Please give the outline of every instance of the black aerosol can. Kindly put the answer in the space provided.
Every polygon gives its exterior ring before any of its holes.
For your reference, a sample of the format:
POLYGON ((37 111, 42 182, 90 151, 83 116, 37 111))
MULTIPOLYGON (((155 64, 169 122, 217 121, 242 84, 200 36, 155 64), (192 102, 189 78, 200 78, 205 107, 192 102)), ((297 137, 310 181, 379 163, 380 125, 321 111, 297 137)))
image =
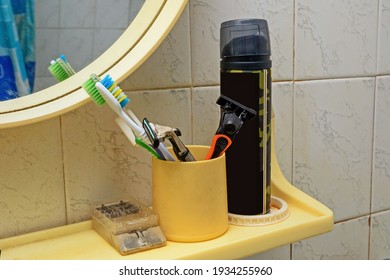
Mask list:
POLYGON ((257 111, 257 116, 251 119, 241 128, 239 135, 231 146, 226 152, 227 182, 228 194, 228 213, 244 215, 266 214, 270 209, 270 198, 271 194, 270 185, 271 166, 270 162, 271 150, 271 85, 272 81, 271 77, 270 40, 267 21, 262 19, 239 19, 221 23, 220 31, 221 69, 221 94, 257 111))

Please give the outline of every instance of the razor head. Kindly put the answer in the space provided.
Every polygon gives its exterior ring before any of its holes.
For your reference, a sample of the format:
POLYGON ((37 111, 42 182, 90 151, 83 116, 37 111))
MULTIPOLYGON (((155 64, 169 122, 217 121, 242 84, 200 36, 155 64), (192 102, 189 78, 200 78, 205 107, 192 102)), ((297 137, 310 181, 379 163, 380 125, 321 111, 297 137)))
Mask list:
POLYGON ((252 118, 256 115, 256 111, 248 107, 247 107, 240 103, 230 98, 223 95, 220 95, 216 102, 220 106, 222 111, 228 113, 233 113, 238 117, 244 122, 252 118))
POLYGON ((237 133, 238 133, 245 121, 252 119, 256 115, 256 111, 250 108, 245 106, 234 100, 221 94, 216 103, 221 106, 221 117, 219 126, 217 130, 216 134, 223 134, 228 136, 232 141, 237 133))
POLYGON ((158 139, 163 142, 165 139, 171 137, 173 132, 174 133, 178 136, 180 136, 182 135, 180 130, 178 128, 174 128, 166 126, 159 125, 157 124, 153 124, 154 128, 154 131, 158 139))

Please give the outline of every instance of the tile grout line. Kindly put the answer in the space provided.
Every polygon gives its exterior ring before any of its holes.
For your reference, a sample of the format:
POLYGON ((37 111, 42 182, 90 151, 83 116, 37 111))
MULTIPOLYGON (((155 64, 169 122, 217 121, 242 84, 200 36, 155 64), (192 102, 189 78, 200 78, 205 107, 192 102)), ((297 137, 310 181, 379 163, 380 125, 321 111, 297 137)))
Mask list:
MULTIPOLYGON (((292 113, 291 120, 291 171, 290 169, 291 175, 291 184, 293 184, 294 178, 294 131, 295 125, 294 127, 295 121, 295 55, 296 33, 296 4, 297 6, 296 0, 294 0, 293 3, 293 49, 292 70, 292 93, 291 108, 292 106, 291 115, 292 113)), ((290 247, 290 260, 293 260, 293 245, 291 242, 290 247)))
POLYGON ((64 197, 65 215, 65 219, 67 225, 68 223, 68 212, 67 193, 66 187, 65 162, 64 141, 63 133, 63 129, 62 116, 59 116, 60 135, 61 147, 62 166, 62 175, 63 185, 64 197))
POLYGON ((368 249, 368 259, 370 259, 370 255, 371 235, 371 219, 373 211, 373 186, 374 180, 375 158, 375 149, 376 121, 376 111, 377 89, 377 78, 375 78, 374 81, 374 92, 373 99, 372 128, 372 134, 371 141, 372 139, 371 148, 371 160, 370 189, 369 210, 369 222, 368 249))
POLYGON ((191 135, 191 143, 194 144, 194 119, 193 115, 194 106, 194 102, 193 97, 194 99, 193 90, 194 87, 193 82, 193 70, 192 65, 193 61, 192 56, 192 36, 191 27, 192 23, 191 18, 191 4, 189 0, 187 4, 188 6, 188 26, 189 54, 189 61, 190 81, 189 89, 190 95, 190 115, 191 135))
MULTIPOLYGON (((327 81, 338 80, 365 79, 369 79, 381 77, 389 77, 390 79, 390 73, 388 74, 381 74, 369 76, 339 77, 332 77, 310 80, 312 79, 304 80, 293 80, 295 79, 287 80, 273 80, 273 84, 282 83, 293 83, 293 84, 297 83, 310 82, 327 81)), ((152 91, 166 90, 177 89, 199 88, 216 87, 220 86, 220 84, 213 84, 195 85, 191 83, 187 84, 179 85, 174 85, 165 87, 151 88, 150 89, 144 88, 126 89, 122 87, 125 91, 129 92, 152 91)), ((191 75, 192 77, 192 72, 191 75)))
POLYGON ((377 91, 377 87, 379 68, 378 62, 379 60, 379 34, 381 18, 381 6, 382 0, 377 0, 377 26, 376 31, 377 29, 376 38, 376 65, 375 69, 376 71, 374 79, 374 86, 373 105, 372 134, 371 141, 372 139, 371 148, 371 162, 370 195, 369 206, 370 212, 368 220, 369 221, 368 228, 368 246, 367 259, 370 259, 371 251, 371 222, 373 211, 373 185, 374 181, 375 159, 375 148, 376 122, 376 111, 377 91))

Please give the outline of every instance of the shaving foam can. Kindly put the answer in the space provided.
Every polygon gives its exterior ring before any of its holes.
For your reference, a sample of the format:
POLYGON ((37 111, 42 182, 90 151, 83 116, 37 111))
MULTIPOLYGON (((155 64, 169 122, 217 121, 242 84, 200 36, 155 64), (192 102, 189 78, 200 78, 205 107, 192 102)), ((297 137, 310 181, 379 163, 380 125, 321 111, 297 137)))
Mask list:
POLYGON ((220 43, 221 59, 220 64, 221 94, 257 111, 257 116, 246 122, 231 146, 226 152, 228 211, 233 214, 248 215, 267 214, 270 210, 271 184, 271 118, 272 114, 271 103, 271 68, 272 64, 269 32, 267 21, 263 19, 238 19, 221 23, 220 32, 220 43))

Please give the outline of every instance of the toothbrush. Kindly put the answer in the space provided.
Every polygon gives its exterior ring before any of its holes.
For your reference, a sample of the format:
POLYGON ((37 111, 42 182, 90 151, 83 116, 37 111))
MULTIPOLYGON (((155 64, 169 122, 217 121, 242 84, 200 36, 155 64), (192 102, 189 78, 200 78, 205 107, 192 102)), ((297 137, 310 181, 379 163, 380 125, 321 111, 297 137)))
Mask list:
POLYGON ((126 111, 122 108, 130 101, 120 88, 108 74, 101 80, 97 75, 93 74, 89 78, 82 86, 94 101, 98 105, 108 104, 111 109, 120 117, 115 120, 124 133, 134 146, 137 144, 152 153, 152 155, 162 159, 167 159, 173 161, 176 159, 171 155, 163 144, 160 145, 152 152, 149 145, 144 141, 148 141, 147 135, 142 127, 141 123, 131 110, 127 109, 126 111))
POLYGON ((135 137, 133 132, 131 129, 122 119, 118 117, 115 120, 118 125, 122 130, 127 137, 134 146, 137 145, 141 146, 142 147, 148 151, 155 157, 159 159, 163 159, 163 156, 161 155, 155 150, 143 141, 141 138, 137 137, 138 138, 135 137))
MULTIPOLYGON (((137 137, 136 139, 139 138, 143 141, 148 141, 148 138, 144 129, 140 126, 135 123, 125 112, 121 106, 119 102, 114 96, 101 82, 97 82, 95 85, 96 88, 100 93, 109 107, 132 129, 137 137)), ((175 161, 174 157, 170 154, 166 147, 161 143, 156 149, 160 151, 166 159, 171 161, 175 161)))
MULTIPOLYGON (((156 150, 150 145, 146 143, 139 137, 135 137, 135 136, 132 130, 122 119, 122 118, 119 117, 115 119, 115 120, 118 125, 122 130, 127 137, 134 146, 138 145, 142 147, 148 151, 155 157, 159 159, 166 159, 160 151, 156 149, 156 150)), ((142 126, 141 122, 139 120, 135 115, 130 109, 124 109, 129 117, 135 122, 138 127, 142 126)))
POLYGON ((59 82, 60 82, 66 79, 75 74, 74 70, 69 63, 66 58, 65 55, 60 55, 60 57, 56 59, 51 61, 49 66, 48 69, 52 76, 59 82))

